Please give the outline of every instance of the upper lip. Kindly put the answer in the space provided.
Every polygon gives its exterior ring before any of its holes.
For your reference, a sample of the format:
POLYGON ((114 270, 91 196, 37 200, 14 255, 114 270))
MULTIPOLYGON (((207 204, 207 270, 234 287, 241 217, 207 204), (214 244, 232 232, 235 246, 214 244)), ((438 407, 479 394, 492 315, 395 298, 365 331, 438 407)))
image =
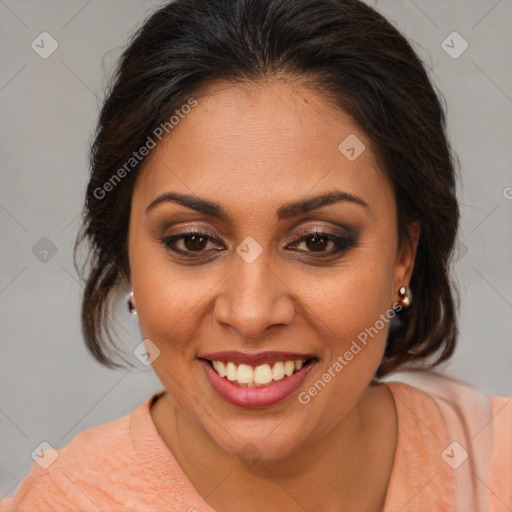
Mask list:
POLYGON ((198 357, 214 361, 223 361, 232 362, 236 364, 244 364, 252 366, 256 366, 268 363, 272 363, 282 361, 288 361, 305 360, 317 357, 313 354, 302 354, 290 352, 270 351, 255 353, 250 353, 235 351, 224 351, 205 354, 198 357))

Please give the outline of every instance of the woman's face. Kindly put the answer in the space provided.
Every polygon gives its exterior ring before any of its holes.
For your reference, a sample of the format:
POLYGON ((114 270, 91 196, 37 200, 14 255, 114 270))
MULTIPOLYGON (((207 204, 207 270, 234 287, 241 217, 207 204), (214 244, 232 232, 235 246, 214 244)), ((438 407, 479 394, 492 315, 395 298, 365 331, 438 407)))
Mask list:
POLYGON ((264 460, 280 459, 316 441, 350 417, 381 361, 398 288, 410 280, 416 244, 398 249, 395 199, 391 186, 376 164, 369 140, 349 116, 332 107, 317 92, 277 81, 254 85, 214 85, 205 89, 192 109, 152 151, 134 189, 129 230, 130 277, 142 335, 161 351, 152 364, 156 374, 186 417, 227 453, 235 454, 248 443, 255 445, 264 460), (230 363, 228 377, 220 377, 204 358, 243 363, 243 355, 280 352, 242 367, 230 363), (292 365, 279 363, 315 357, 293 376, 282 376, 292 365), (162 195, 171 193, 191 197, 188 207, 162 195), (337 200, 323 204, 310 199, 338 192, 337 200), (171 239, 167 237, 190 232, 200 235, 171 239), (239 354, 211 355, 227 351, 239 354))

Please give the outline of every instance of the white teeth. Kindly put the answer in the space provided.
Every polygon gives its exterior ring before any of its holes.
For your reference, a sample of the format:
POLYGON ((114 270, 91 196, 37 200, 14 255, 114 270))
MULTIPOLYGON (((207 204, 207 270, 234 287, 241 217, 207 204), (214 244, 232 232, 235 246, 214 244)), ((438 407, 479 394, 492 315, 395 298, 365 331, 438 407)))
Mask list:
POLYGON ((221 377, 225 377, 226 375, 226 367, 224 363, 220 361, 213 361, 213 364, 214 368, 221 377))
POLYGON ((228 380, 232 381, 236 381, 237 379, 237 368, 235 364, 231 362, 228 362, 225 369, 226 376, 228 380))
POLYGON ((284 367, 284 363, 282 362, 276 362, 273 367, 272 370, 272 378, 277 381, 277 380, 281 380, 285 376, 284 367))
POLYGON ((212 361, 214 370, 221 376, 238 385, 244 387, 262 387, 281 380, 286 377, 290 377, 296 372, 301 370, 304 364, 305 360, 297 360, 293 361, 281 361, 274 363, 272 368, 270 364, 263 364, 255 367, 245 364, 238 365, 231 362, 216 361, 212 361))
POLYGON ((258 366, 254 369, 253 382, 256 384, 268 384, 273 381, 273 376, 272 371, 269 364, 265 364, 258 366))
POLYGON ((253 369, 251 366, 243 364, 238 365, 237 374, 237 379, 239 383, 244 384, 249 384, 253 382, 253 369))
POLYGON ((284 364, 284 372, 286 376, 291 376, 294 372, 295 366, 294 361, 286 361, 284 364))

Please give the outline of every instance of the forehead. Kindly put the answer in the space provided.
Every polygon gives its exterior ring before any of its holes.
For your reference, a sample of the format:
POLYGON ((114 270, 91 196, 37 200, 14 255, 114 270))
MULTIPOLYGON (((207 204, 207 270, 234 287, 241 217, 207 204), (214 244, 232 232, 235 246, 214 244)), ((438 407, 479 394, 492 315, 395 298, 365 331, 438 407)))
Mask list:
POLYGON ((197 103, 187 114, 182 114, 170 133, 151 152, 137 181, 134 196, 148 203, 167 189, 236 204, 278 206, 287 200, 318 194, 328 190, 340 189, 369 201, 392 201, 390 186, 384 174, 377 166, 371 142, 359 126, 347 113, 336 107, 317 91, 290 83, 275 80, 254 84, 213 84, 202 89, 194 97, 197 103))

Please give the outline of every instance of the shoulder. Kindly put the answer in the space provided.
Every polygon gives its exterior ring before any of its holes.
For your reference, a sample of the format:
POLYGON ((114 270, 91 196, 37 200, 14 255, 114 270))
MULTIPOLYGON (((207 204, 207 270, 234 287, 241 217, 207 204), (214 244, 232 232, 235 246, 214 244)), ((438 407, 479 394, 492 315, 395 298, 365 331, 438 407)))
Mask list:
POLYGON ((512 426, 512 397, 487 395, 468 384, 454 378, 431 371, 399 373, 393 380, 386 383, 396 399, 402 402, 414 411, 431 411, 437 409, 448 432, 454 432, 461 428, 465 430, 467 435, 472 439, 487 437, 494 446, 512 442, 510 434, 512 426))
POLYGON ((492 421, 493 449, 492 462, 490 478, 493 493, 492 498, 497 510, 502 507, 505 502, 508 508, 512 509, 512 397, 507 397, 491 396, 492 421))
POLYGON ((101 504, 114 505, 119 503, 112 501, 111 484, 107 483, 107 476, 121 475, 125 466, 129 465, 133 455, 131 435, 131 426, 133 415, 147 404, 147 401, 131 413, 113 421, 84 430, 74 437, 69 444, 61 448, 42 450, 38 456, 39 460, 34 463, 30 471, 21 482, 14 496, 0 500, 0 512, 22 512, 26 511, 63 510, 74 511, 96 509, 101 504))
POLYGON ((400 420, 409 427, 413 427, 412 422, 418 422, 418 429, 428 422, 428 429, 447 437, 448 444, 439 454, 448 464, 457 462, 455 476, 459 477, 462 473, 462 468, 467 468, 469 472, 478 477, 475 487, 484 487, 477 482, 482 482, 489 491, 490 499, 493 503, 491 510, 499 510, 499 498, 510 507, 512 502, 512 397, 489 396, 463 382, 441 374, 425 371, 427 372, 405 372, 393 377, 392 381, 386 382, 395 399, 400 420))
POLYGON ((511 397, 489 396, 468 384, 447 375, 431 371, 404 371, 393 376, 392 380, 384 382, 390 389, 395 397, 408 400, 415 408, 438 406, 444 413, 451 409, 473 424, 482 419, 491 420, 495 413, 510 406, 511 397))

